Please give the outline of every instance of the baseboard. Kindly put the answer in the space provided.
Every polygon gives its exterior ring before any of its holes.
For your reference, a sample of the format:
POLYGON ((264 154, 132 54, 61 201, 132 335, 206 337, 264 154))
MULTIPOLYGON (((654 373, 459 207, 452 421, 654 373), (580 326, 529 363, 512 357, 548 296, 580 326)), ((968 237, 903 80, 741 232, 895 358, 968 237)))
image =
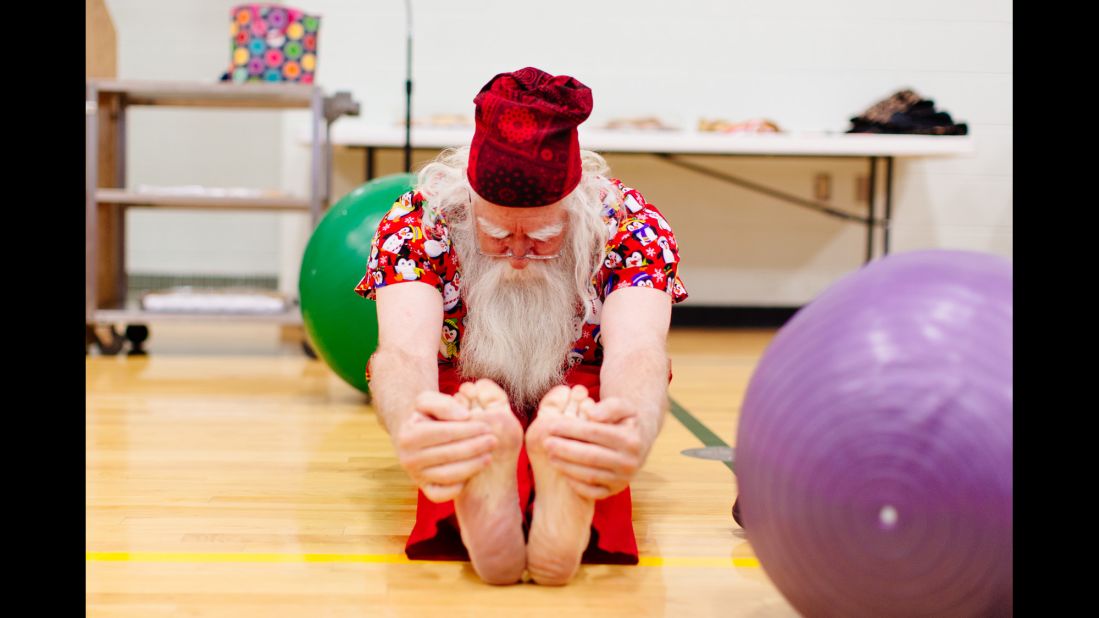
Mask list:
POLYGON ((717 306, 677 305, 672 309, 671 327, 756 328, 781 328, 801 307, 717 306))

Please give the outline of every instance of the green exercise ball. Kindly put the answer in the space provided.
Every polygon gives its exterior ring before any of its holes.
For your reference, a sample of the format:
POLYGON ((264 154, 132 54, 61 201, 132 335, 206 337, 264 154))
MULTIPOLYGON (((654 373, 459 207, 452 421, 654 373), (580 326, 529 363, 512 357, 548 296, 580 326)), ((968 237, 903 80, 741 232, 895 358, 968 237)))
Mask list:
POLYGON ((373 238, 378 224, 399 197, 412 188, 416 176, 402 173, 378 178, 360 186, 334 204, 324 216, 312 234, 304 253, 299 281, 300 303, 305 330, 316 353, 341 379, 362 392, 370 393, 365 375, 366 363, 378 344, 377 317, 375 303, 355 294, 354 287, 365 275, 373 238))

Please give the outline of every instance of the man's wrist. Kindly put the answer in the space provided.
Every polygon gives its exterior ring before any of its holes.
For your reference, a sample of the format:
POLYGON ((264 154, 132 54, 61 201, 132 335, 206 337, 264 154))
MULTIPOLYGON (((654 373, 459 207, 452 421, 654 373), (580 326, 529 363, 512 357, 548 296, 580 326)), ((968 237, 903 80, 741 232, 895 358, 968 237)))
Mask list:
POLYGON ((660 429, 660 417, 663 413, 663 409, 659 406, 653 404, 629 401, 628 405, 635 411, 634 417, 637 424, 639 435, 642 441, 643 452, 647 454, 655 441, 660 429))

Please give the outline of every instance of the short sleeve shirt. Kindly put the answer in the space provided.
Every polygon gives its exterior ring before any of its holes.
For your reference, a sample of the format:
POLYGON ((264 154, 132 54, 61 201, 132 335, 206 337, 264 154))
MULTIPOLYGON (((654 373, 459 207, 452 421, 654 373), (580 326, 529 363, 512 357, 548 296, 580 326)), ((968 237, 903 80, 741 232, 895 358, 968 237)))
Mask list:
MULTIPOLYGON (((671 226, 655 206, 647 202, 640 192, 624 185, 618 179, 609 179, 609 185, 601 194, 603 220, 608 232, 603 264, 593 278, 588 301, 591 311, 577 312, 577 339, 568 355, 567 365, 579 363, 601 365, 603 354, 600 335, 600 310, 608 295, 624 287, 649 287, 665 291, 675 304, 687 298, 687 292, 678 275, 678 246, 671 226)), ((455 364, 459 358, 467 308, 461 294, 461 270, 458 257, 452 250, 445 219, 436 214, 419 192, 411 191, 400 196, 380 222, 373 239, 366 274, 355 288, 355 293, 374 300, 377 288, 409 281, 421 281, 434 287, 442 294, 444 311, 438 355, 439 364, 455 364)))

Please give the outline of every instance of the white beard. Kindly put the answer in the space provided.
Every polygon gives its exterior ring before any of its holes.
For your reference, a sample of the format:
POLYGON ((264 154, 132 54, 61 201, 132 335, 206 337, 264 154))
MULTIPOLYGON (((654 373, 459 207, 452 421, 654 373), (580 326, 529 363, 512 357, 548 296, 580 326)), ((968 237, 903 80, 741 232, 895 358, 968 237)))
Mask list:
POLYGON ((579 299, 573 279, 574 265, 566 250, 558 259, 547 261, 530 261, 524 270, 513 269, 506 259, 484 257, 477 253, 472 232, 467 226, 459 225, 451 229, 451 240, 458 254, 461 270, 461 295, 468 307, 460 349, 459 372, 466 379, 489 378, 501 385, 508 392, 514 411, 523 414, 533 409, 549 389, 563 382, 568 353, 579 335, 576 328, 579 299))

